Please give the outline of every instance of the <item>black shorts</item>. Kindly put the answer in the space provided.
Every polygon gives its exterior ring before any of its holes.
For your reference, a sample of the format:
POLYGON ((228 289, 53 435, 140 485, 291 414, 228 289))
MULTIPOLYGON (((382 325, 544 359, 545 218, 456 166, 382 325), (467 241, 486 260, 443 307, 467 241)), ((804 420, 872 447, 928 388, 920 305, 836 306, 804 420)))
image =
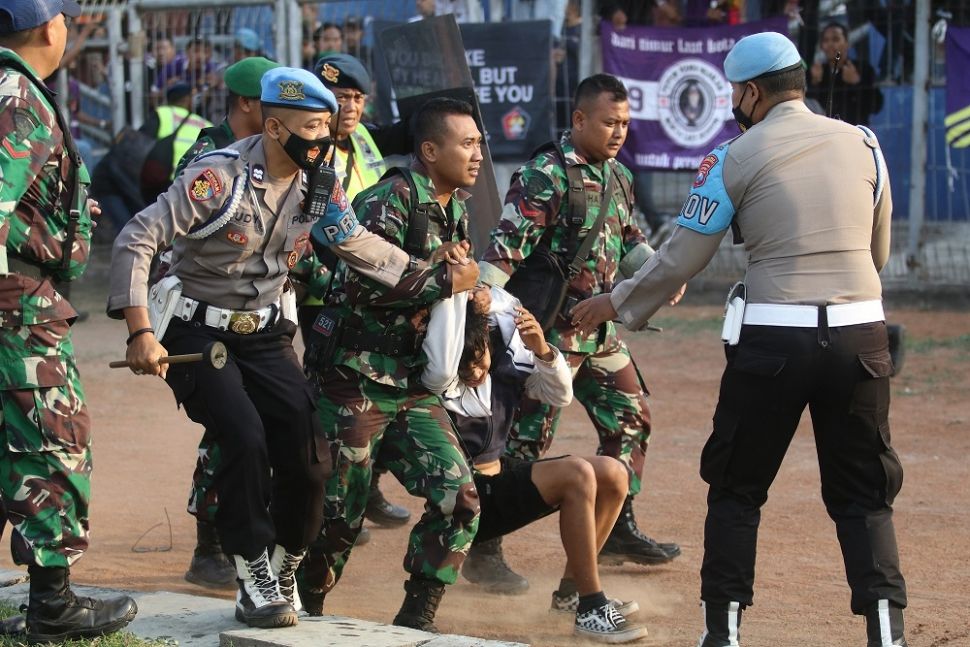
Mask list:
POLYGON ((531 462, 508 457, 501 457, 501 473, 493 475, 474 474, 474 482, 479 495, 480 509, 479 526, 473 542, 477 543, 508 534, 557 511, 557 507, 548 505, 542 498, 531 478, 532 467, 535 463, 559 459, 560 457, 531 462))

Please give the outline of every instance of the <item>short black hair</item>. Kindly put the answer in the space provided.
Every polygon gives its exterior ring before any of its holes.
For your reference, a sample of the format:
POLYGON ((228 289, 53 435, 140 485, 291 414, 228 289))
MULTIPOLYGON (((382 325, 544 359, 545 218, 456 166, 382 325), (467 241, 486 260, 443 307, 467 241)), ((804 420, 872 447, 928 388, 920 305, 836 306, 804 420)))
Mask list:
POLYGON ((330 22, 324 23, 313 32, 313 42, 317 41, 322 35, 325 30, 330 29, 336 29, 341 32, 341 36, 343 34, 343 30, 340 25, 330 22))
POLYGON ((427 101, 416 111, 411 120, 411 128, 416 153, 419 157, 421 144, 426 141, 432 141, 440 144, 445 130, 445 118, 449 115, 461 115, 474 116, 473 108, 468 102, 447 97, 437 97, 427 101))
POLYGON ((847 27, 843 24, 839 22, 835 21, 829 21, 819 32, 820 36, 830 29, 834 28, 840 30, 844 38, 848 41, 849 37, 849 32, 847 27))
POLYGON ((481 360, 489 346, 490 338, 487 313, 480 312, 474 300, 469 299, 466 306, 466 318, 463 349, 459 364, 458 374, 460 379, 467 382, 468 373, 472 365, 481 360))
POLYGON ((781 94, 786 94, 792 92, 797 92, 804 93, 806 90, 806 77, 804 68, 801 64, 791 69, 775 74, 771 74, 756 78, 752 80, 760 89, 765 95, 769 97, 781 94))
POLYGON ((573 105, 578 109, 581 103, 598 98, 602 93, 609 93, 612 101, 617 102, 628 101, 628 90, 617 77, 609 74, 595 74, 581 81, 576 90, 573 105))

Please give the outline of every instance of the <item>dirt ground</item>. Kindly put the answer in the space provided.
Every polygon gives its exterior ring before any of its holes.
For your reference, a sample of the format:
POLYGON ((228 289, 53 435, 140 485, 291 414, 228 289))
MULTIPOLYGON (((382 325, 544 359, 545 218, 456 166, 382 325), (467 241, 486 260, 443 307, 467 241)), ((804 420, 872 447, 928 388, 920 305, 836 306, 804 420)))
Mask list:
MULTIPOLYGON (((194 520, 184 510, 200 429, 177 410, 168 387, 160 380, 107 369, 107 361, 124 356, 125 324, 103 316, 106 272, 95 268, 76 291, 74 301, 92 315, 75 329, 75 339, 94 426, 95 460, 91 550, 74 570, 74 581, 112 587, 211 594, 182 580, 194 545, 194 520)), ((970 407, 970 314, 964 311, 922 310, 888 301, 890 319, 907 325, 909 340, 905 370, 893 382, 892 435, 907 475, 896 505, 896 524, 902 564, 909 588, 908 634, 911 647, 970 647, 970 512, 967 504, 970 407)), ((680 542, 684 554, 669 565, 604 567, 602 577, 609 596, 637 599, 651 634, 642 645, 695 645, 702 626, 698 598, 706 487, 698 475, 699 454, 709 431, 724 357, 718 339, 720 307, 692 304, 690 291, 683 305, 662 312, 665 332, 626 335, 651 389, 654 433, 647 461, 646 488, 635 504, 641 527, 657 539, 680 542)), ((849 594, 833 525, 822 507, 814 444, 806 415, 764 509, 760 536, 755 605, 745 613, 742 634, 746 647, 842 646, 865 644, 864 622, 848 613, 849 594)), ((441 631, 549 645, 574 645, 569 618, 549 614, 549 601, 564 562, 554 516, 509 537, 505 544, 508 561, 532 582, 528 594, 514 598, 483 595, 465 581, 450 588, 437 615, 441 631)), ((401 602, 404 576, 401 565, 408 530, 373 530, 372 542, 356 550, 343 580, 327 602, 327 612, 389 623, 401 602)), ((581 407, 568 408, 553 451, 588 455, 595 449, 594 434, 581 407)), ((421 506, 388 477, 385 492, 417 515, 421 506)), ((0 566, 11 567, 4 554, 0 566)))

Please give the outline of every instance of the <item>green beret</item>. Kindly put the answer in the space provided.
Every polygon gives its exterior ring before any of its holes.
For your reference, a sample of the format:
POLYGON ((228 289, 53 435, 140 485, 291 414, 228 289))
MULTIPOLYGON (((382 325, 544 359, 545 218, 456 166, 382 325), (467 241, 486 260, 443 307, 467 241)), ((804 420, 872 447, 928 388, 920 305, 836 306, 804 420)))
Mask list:
POLYGON ((261 97, 261 80, 264 73, 272 69, 280 67, 280 65, 263 57, 250 57, 242 59, 225 69, 224 80, 227 88, 237 96, 252 98, 261 97))

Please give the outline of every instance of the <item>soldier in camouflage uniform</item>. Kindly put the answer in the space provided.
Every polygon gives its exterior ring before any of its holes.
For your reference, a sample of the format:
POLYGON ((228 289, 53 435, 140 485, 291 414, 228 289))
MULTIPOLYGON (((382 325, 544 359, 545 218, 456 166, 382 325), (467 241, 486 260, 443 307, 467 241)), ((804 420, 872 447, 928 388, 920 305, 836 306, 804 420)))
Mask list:
MULTIPOLYGON (((78 279, 87 265, 93 216, 101 211, 85 197, 89 176, 56 110, 53 97, 40 80, 57 70, 66 43, 68 19, 80 15, 80 7, 72 0, 0 0, 0 271, 0 491, 4 518, 12 527, 11 550, 15 564, 26 565, 30 576, 30 593, 25 618, 28 642, 97 636, 120 629, 133 619, 138 608, 128 595, 102 600, 76 597, 69 587, 69 568, 87 550, 91 462, 90 424, 73 350, 70 328, 78 314, 51 284, 78 279)), ((20 618, 3 626, 24 628, 20 618)))
MULTIPOLYGON (((463 265, 432 264, 426 271, 408 273, 396 287, 389 290, 345 268, 337 269, 334 318, 338 323, 337 346, 327 366, 317 366, 320 390, 317 406, 322 425, 335 447, 333 473, 327 483, 323 532, 306 557, 301 597, 310 615, 321 615, 324 597, 338 581, 361 526, 371 478, 372 456, 381 455, 381 461, 414 496, 425 498, 425 513, 412 530, 404 564, 411 577, 405 584, 406 598, 393 623, 433 631, 433 619, 445 585, 453 583, 477 528, 479 505, 470 470, 460 448, 452 422, 437 396, 423 388, 419 380, 424 361, 420 348, 433 301, 473 287, 478 276, 477 264, 463 265)), ((474 183, 481 160, 481 135, 467 103, 443 98, 430 101, 419 110, 415 122, 416 158, 409 170, 417 194, 413 196, 407 178, 397 174, 358 194, 354 204, 362 224, 400 247, 405 247, 416 208, 428 214, 423 257, 434 259, 437 251, 466 239, 467 217, 464 188, 474 183)))
MULTIPOLYGON (((596 75, 583 81, 577 89, 572 131, 562 136, 561 147, 565 160, 561 160, 557 151, 543 152, 514 174, 501 221, 491 234, 491 241, 482 258, 482 281, 503 287, 513 272, 539 245, 547 245, 569 265, 577 248, 568 249, 569 232, 566 165, 578 165, 583 175, 587 208, 578 238, 580 242, 598 218, 601 207, 609 209, 602 229, 581 271, 570 282, 568 296, 572 302, 611 290, 619 272, 631 276, 653 251, 636 224, 631 209, 633 196, 627 194, 632 178, 630 171, 614 159, 624 141, 629 121, 629 106, 625 88, 619 80, 609 75, 596 75), (611 197, 602 196, 610 170, 624 177, 617 177, 611 197)), ((631 498, 640 492, 643 466, 651 429, 646 387, 625 343, 617 335, 614 323, 608 322, 590 335, 581 335, 562 314, 548 334, 549 341, 563 352, 574 373, 574 395, 585 408, 600 438, 599 453, 619 459, 630 472, 630 495, 600 556, 602 561, 629 561, 652 564, 668 562, 681 552, 677 544, 659 544, 637 530, 631 498)), ((509 439, 508 453, 527 460, 535 460, 549 449, 562 410, 527 398, 523 403, 518 426, 509 439)), ((502 560, 499 546, 476 546, 462 572, 471 580, 490 585, 493 590, 522 590, 522 578, 511 572, 502 560)))

